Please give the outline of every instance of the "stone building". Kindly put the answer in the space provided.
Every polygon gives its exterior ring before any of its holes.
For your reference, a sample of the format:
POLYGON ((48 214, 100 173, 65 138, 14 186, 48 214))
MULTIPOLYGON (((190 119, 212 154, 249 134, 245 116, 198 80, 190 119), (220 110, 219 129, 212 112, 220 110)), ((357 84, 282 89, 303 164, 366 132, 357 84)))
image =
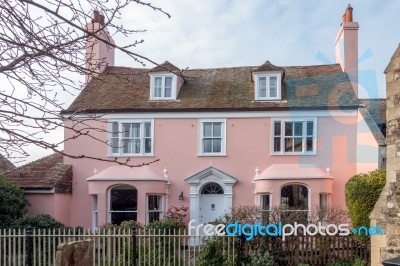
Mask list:
POLYGON ((371 220, 371 226, 376 225, 383 227, 385 231, 384 236, 371 237, 371 265, 382 265, 380 261, 400 256, 400 162, 400 45, 393 55, 385 71, 386 77, 387 101, 386 120, 387 118, 387 133, 386 137, 387 151, 387 183, 373 211, 370 216, 371 220))

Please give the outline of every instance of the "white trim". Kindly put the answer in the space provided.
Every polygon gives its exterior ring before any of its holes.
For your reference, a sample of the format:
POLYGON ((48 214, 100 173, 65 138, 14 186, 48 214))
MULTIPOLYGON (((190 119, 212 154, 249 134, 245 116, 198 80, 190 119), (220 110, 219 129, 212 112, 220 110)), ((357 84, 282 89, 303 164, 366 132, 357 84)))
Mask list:
POLYGON ((290 118, 284 117, 286 118, 272 118, 271 121, 270 133, 271 135, 270 155, 299 155, 304 156, 317 155, 317 141, 318 135, 317 128, 318 130, 317 123, 318 125, 317 117, 304 117, 302 118, 298 117, 294 118, 290 118), (284 123, 286 122, 303 122, 303 126, 302 133, 303 131, 302 139, 303 143, 302 144, 302 152, 284 152, 284 128, 285 130, 284 123), (281 152, 274 152, 274 124, 277 120, 281 125, 281 134, 280 138, 281 144, 281 152), (307 152, 306 149, 307 127, 307 121, 313 121, 313 152, 307 152))
POLYGON ((55 192, 55 188, 51 188, 53 189, 24 189, 23 192, 27 194, 54 194, 55 192))
POLYGON ((107 156, 110 157, 149 157, 154 156, 154 119, 130 119, 126 120, 116 119, 108 119, 108 128, 109 132, 108 137, 108 143, 107 156), (133 153, 126 153, 126 154, 122 152, 123 147, 122 146, 122 141, 123 137, 122 136, 123 132, 122 125, 124 123, 136 123, 140 124, 140 138, 141 142, 140 153, 137 154, 133 153), (112 135, 112 123, 118 123, 118 140, 120 147, 118 153, 112 153, 112 147, 109 145, 112 145, 111 141, 112 135), (144 153, 145 147, 144 124, 146 123, 151 123, 150 130, 151 128, 151 153, 144 153))
POLYGON ((258 101, 270 101, 268 100, 278 101, 282 98, 281 93, 282 73, 278 71, 272 71, 270 72, 254 72, 253 75, 255 95, 255 100, 258 101), (259 78, 261 77, 265 77, 266 79, 266 97, 260 97, 259 94, 259 78), (277 96, 275 97, 271 97, 270 94, 270 78, 272 77, 276 77, 277 79, 277 96))
POLYGON ((169 73, 171 72, 157 72, 157 74, 151 73, 149 74, 150 78, 150 100, 154 101, 161 100, 165 101, 172 100, 176 100, 177 88, 177 76, 174 74, 169 73), (157 77, 161 77, 162 79, 162 84, 161 97, 155 97, 154 94, 154 90, 155 78, 157 77), (167 77, 171 77, 172 78, 171 91, 171 97, 164 97, 165 81, 166 76, 167 77))
POLYGON ((86 179, 88 181, 158 181, 167 182, 169 181, 164 178, 105 178, 95 177, 91 177, 86 179))
POLYGON ((161 196, 161 202, 160 207, 161 205, 161 210, 158 210, 156 211, 160 213, 160 221, 163 218, 164 214, 165 205, 164 202, 164 195, 162 194, 152 193, 148 193, 150 194, 146 194, 146 202, 145 206, 146 214, 146 224, 149 224, 149 212, 156 212, 153 210, 154 211, 150 211, 148 208, 148 202, 149 196, 161 196))
POLYGON ((224 118, 220 118, 218 119, 199 119, 198 124, 199 122, 198 129, 199 129, 198 134, 198 156, 226 156, 226 119, 224 118), (221 152, 217 153, 207 153, 203 152, 203 147, 202 143, 203 135, 204 123, 221 123, 221 152))
POLYGON ((97 228, 98 226, 98 194, 94 194, 93 196, 92 194, 92 228, 93 230, 97 228))
MULTIPOLYGON (((222 115, 225 118, 255 118, 290 117, 305 117, 309 116, 318 117, 358 117, 358 110, 354 109, 348 110, 300 110, 278 111, 240 111, 218 112, 183 112, 183 110, 180 112, 134 112, 102 114, 83 114, 73 115, 74 120, 88 119, 101 120, 115 120, 119 121, 126 120, 131 120, 133 116, 137 119, 153 119, 157 118, 174 119, 183 119, 192 118, 197 119, 201 118, 205 119, 210 118, 221 118, 222 115)), ((69 119, 70 115, 63 115, 63 119, 69 119)))

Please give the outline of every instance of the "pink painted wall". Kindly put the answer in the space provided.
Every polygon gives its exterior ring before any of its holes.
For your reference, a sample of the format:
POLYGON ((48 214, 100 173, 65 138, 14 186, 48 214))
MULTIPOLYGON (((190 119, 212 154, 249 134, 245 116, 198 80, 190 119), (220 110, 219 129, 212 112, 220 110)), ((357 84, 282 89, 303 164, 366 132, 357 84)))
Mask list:
MULTIPOLYGON (((323 169, 330 167, 333 180, 331 201, 333 205, 345 207, 344 198, 344 186, 349 177, 357 172, 356 154, 357 136, 357 112, 354 116, 340 117, 318 117, 317 126, 317 155, 301 156, 281 155, 283 156, 270 155, 270 146, 271 142, 270 131, 271 118, 226 118, 226 156, 215 157, 205 156, 198 156, 198 119, 154 119, 154 157, 141 157, 131 158, 137 163, 161 160, 148 166, 162 177, 164 167, 168 167, 168 174, 171 180, 169 205, 190 206, 189 185, 183 180, 210 166, 214 167, 238 179, 237 183, 233 187, 233 206, 246 205, 253 205, 255 201, 254 189, 252 181, 255 175, 255 169, 258 165, 261 172, 274 164, 313 164, 323 169), (182 190, 184 194, 184 200, 179 202, 178 197, 182 190)), ((107 215, 107 190, 114 184, 126 183, 133 184, 132 182, 89 181, 85 180, 93 175, 94 168, 98 173, 115 164, 85 159, 72 159, 65 156, 64 163, 73 165, 73 194, 70 207, 70 226, 78 226, 91 227, 92 215, 91 216, 92 204, 90 193, 99 193, 99 223, 105 222, 107 215), (95 186, 87 184, 97 182, 95 186)), ((89 156, 107 158, 107 147, 104 143, 94 140, 87 136, 83 136, 73 141, 66 141, 64 152, 77 155, 83 153, 89 156)), ((145 187, 145 183, 134 181, 139 191, 138 206, 139 212, 145 209, 145 194, 158 192, 166 184, 162 182, 149 182, 145 187)), ((313 187, 314 193, 318 193, 318 187, 322 186, 315 180, 304 180, 300 176, 279 183, 301 182, 313 187)), ((107 130, 107 122, 87 122, 94 126, 107 130)), ((107 132, 95 132, 95 136, 102 140, 107 140, 107 132)), ((144 223, 145 212, 137 214, 139 222, 144 223)), ((311 205, 318 204, 316 194, 313 194, 311 205)), ((71 132, 65 131, 65 139, 71 137, 71 132)), ((276 187, 273 189, 274 197, 278 198, 276 187)), ((64 123, 70 124, 71 120, 64 123)))
POLYGON ((70 225, 70 219, 69 219, 71 212, 70 207, 72 194, 62 194, 58 193, 48 194, 31 194, 27 193, 25 196, 31 204, 28 208, 27 215, 32 216, 42 214, 46 214, 50 215, 62 223, 66 225, 70 225))

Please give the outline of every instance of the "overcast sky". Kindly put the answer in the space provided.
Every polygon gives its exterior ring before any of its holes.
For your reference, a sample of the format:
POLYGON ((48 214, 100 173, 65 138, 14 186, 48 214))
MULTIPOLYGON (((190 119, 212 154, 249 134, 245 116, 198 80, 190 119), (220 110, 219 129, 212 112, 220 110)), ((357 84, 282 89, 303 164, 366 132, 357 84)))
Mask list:
MULTIPOLYGON (((246 1, 240 0, 161 0, 152 2, 157 6, 161 7, 170 14, 171 18, 144 7, 133 6, 122 15, 122 24, 139 29, 146 29, 146 33, 137 33, 137 39, 145 39, 134 51, 160 63, 167 60, 181 68, 208 68, 238 66, 251 66, 260 65, 267 60, 278 66, 323 64, 334 63, 334 41, 340 27, 341 18, 349 2, 341 0, 332 1, 310 0, 250 0, 246 1)), ((400 41, 400 29, 398 22, 400 11, 400 1, 396 0, 374 1, 354 0, 349 3, 354 7, 353 17, 360 25, 359 35, 360 81, 365 89, 361 97, 368 98, 385 97, 385 81, 383 71, 400 41)), ((141 67, 117 51, 115 65, 120 66, 141 67)), ((39 158, 49 152, 31 148, 34 154, 28 161, 39 158)), ((120 45, 133 42, 118 37, 115 42, 120 45)), ((63 100, 68 106, 74 98, 63 100)), ((60 131, 54 138, 62 138, 60 131)))

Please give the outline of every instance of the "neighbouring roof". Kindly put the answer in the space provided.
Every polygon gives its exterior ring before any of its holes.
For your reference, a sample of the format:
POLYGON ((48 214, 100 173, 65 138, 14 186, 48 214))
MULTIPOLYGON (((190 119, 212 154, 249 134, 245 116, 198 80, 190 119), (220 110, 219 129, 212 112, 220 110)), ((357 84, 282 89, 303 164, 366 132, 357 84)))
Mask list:
POLYGON ((13 170, 17 167, 13 164, 6 158, 2 155, 0 153, 0 174, 3 173, 5 173, 13 170))
POLYGON ((56 153, 22 166, 6 174, 6 180, 11 183, 16 185, 24 189, 54 189, 56 193, 72 193, 72 166, 63 164, 63 158, 62 154, 56 153))
POLYGON ((382 132, 383 136, 386 136, 386 99, 360 99, 361 104, 365 105, 365 106, 373 120, 376 124, 381 132, 382 132))
POLYGON ((91 80, 67 110, 62 113, 130 112, 167 111, 248 111, 302 109, 336 109, 357 108, 359 103, 346 73, 343 73, 339 64, 329 65, 301 66, 283 67, 285 74, 282 89, 282 101, 254 101, 254 84, 251 79, 251 72, 260 67, 240 67, 184 70, 181 72, 185 80, 175 101, 159 101, 149 100, 150 84, 149 71, 153 73, 154 69, 145 69, 121 67, 107 67, 103 73, 91 80))

